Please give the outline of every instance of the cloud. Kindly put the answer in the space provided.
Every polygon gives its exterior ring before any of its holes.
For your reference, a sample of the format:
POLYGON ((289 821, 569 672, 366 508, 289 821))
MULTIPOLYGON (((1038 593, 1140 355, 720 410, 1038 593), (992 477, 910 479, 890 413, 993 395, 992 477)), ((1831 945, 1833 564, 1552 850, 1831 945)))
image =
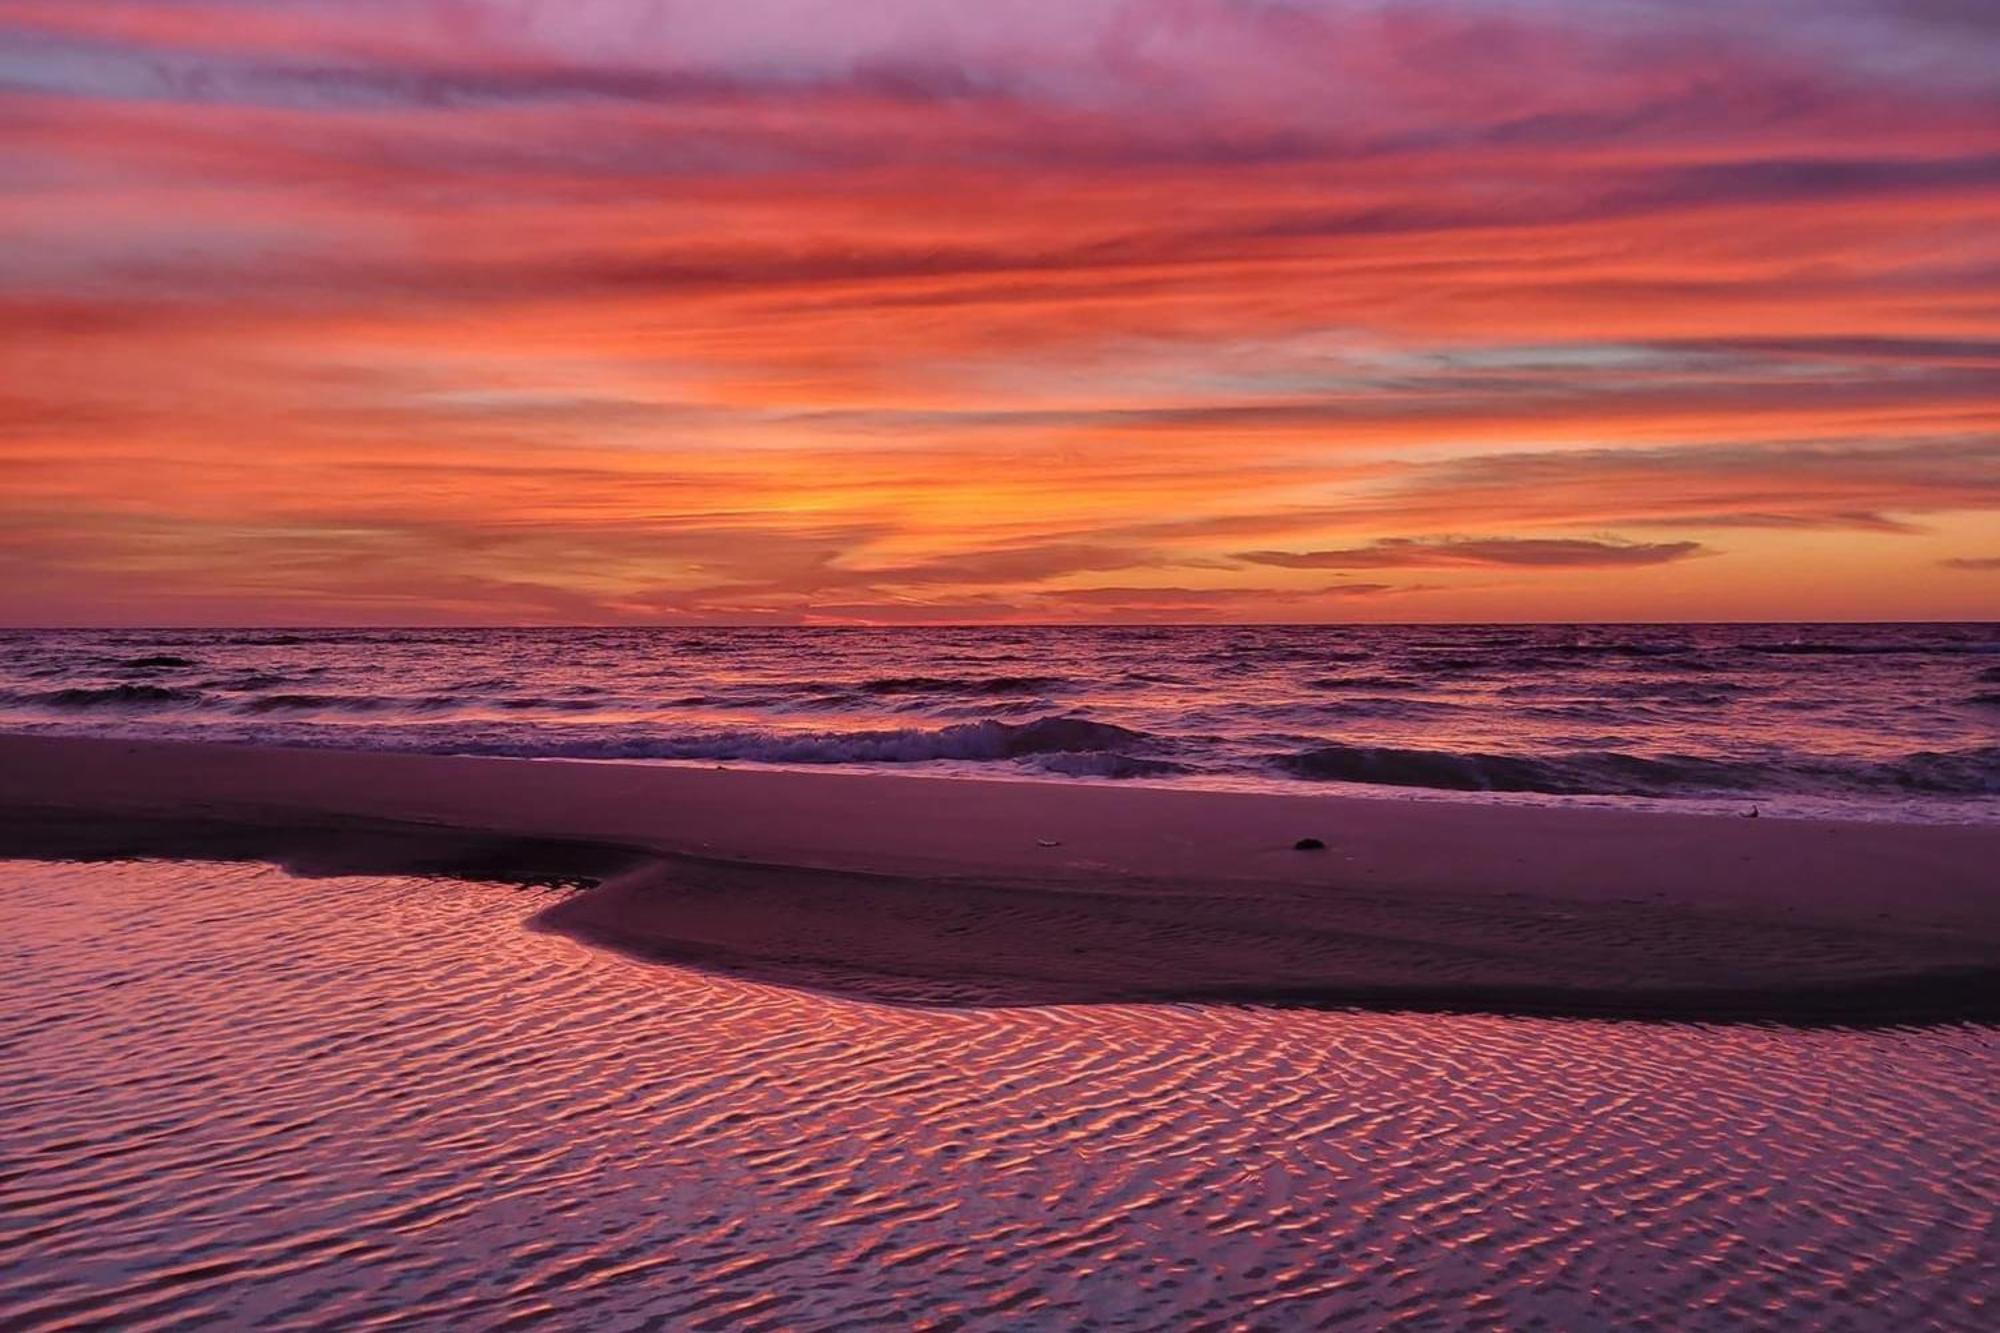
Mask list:
POLYGON ((1451 537, 1432 540, 1386 538, 1363 547, 1302 552, 1254 551, 1240 553, 1236 558, 1247 563, 1294 569, 1314 569, 1491 566, 1526 568, 1579 568, 1632 567, 1670 563, 1706 553, 1698 542, 1632 543, 1577 539, 1495 538, 1451 537))
POLYGON ((1159 605, 1227 607, 1251 605, 1271 601, 1295 602, 1331 598, 1362 598, 1415 589, 1380 583, 1345 583, 1304 590, 1260 587, 1198 588, 1167 586, 1110 586, 1046 591, 1039 596, 1053 602, 1110 606, 1159 605))
POLYGON ((1406 483, 1350 510, 1345 517, 1406 526, 1511 518, 1514 522, 1600 527, 1639 522, 1660 526, 1799 529, 1830 528, 1909 534, 1919 529, 1896 515, 2000 508, 2000 437, 1950 437, 1901 441, 1781 441, 1672 447, 1496 452, 1411 469, 1406 483))
POLYGON ((1882 361, 1914 364, 1937 363, 1979 366, 1989 368, 2000 367, 2000 339, 1900 337, 1830 337, 1696 339, 1659 344, 1664 348, 1727 356, 1758 356, 1787 361, 1882 361))
POLYGON ((2000 556, 1988 557, 1952 557, 1941 560, 1940 564, 1944 567, 1962 571, 2000 571, 2000 556))
POLYGON ((1867 510, 1841 510, 1826 512, 1781 513, 1756 511, 1736 513, 1680 513, 1664 516, 1627 517, 1613 526, 1665 526, 1700 529, 1730 528, 1787 531, 1814 531, 1839 530, 1905 536, 1921 534, 1926 530, 1920 525, 1867 510))
MULTIPOLYGON (((1317 0, 739 0, 0 0, 0 88, 9 142, 0 229, 0 529, 9 561, 0 620, 67 605, 356 619, 936 619, 1399 612, 1407 586, 1314 588, 1307 569, 1440 566, 1451 614, 1668 614, 1742 587, 1742 614, 1790 615, 1803 588, 1790 555, 1827 533, 1852 534, 1858 600, 1946 559, 1968 520, 1998 507, 2000 161, 1991 138, 1990 8, 1954 0, 1771 0, 1770 4, 1317 0), (1618 580, 1643 563, 1673 566, 1671 579, 1618 580), (1589 599, 1644 582, 1643 605, 1589 599), (1543 570, 1534 580, 1477 578, 1489 568, 1543 570), (1694 543, 1726 531, 1728 559, 1694 543)), ((1964 611, 1963 580, 1930 579, 1927 612, 1964 611)))
POLYGON ((1132 569, 1162 564, 1158 554, 1130 548, 1083 544, 1051 544, 957 554, 912 563, 846 569, 843 576, 854 583, 872 587, 1012 585, 1037 583, 1064 575, 1132 569))

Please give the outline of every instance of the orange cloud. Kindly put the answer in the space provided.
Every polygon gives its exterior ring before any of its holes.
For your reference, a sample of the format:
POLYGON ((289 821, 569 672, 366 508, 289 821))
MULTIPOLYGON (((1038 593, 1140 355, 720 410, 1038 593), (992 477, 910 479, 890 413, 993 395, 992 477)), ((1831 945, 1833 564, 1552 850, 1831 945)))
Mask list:
POLYGON ((640 0, 410 0, 406 3, 0 0, 0 131, 11 167, 0 227, 0 620, 815 620, 1674 616, 1954 617, 2000 614, 1988 582, 1938 576, 2000 502, 2000 143, 1990 110, 1990 31, 1956 8, 1872 0, 1611 7, 1566 0, 1375 5, 1178 0, 675 7, 640 0), (1313 569, 1422 566, 1427 583, 1329 586, 1313 569), (1817 577, 1836 538, 1851 576, 1837 589, 1817 577))
POLYGON ((1246 563, 1296 569, 1341 569, 1366 568, 1488 566, 1540 569, 1624 567, 1663 564, 1700 555, 1704 549, 1699 542, 1637 543, 1571 538, 1480 538, 1454 537, 1432 540, 1386 537, 1364 547, 1302 552, 1250 551, 1236 556, 1246 563))

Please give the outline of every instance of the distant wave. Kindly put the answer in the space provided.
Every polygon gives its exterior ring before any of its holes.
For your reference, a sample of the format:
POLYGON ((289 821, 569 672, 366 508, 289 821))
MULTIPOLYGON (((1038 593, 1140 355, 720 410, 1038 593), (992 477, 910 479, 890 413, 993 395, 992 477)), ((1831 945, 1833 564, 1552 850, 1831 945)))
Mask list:
POLYGON ((392 706, 409 707, 412 701, 397 701, 375 696, 352 696, 294 693, 283 693, 257 696, 238 705, 241 711, 254 715, 288 712, 331 711, 373 712, 392 706))
POLYGON ((77 710, 97 708, 119 708, 128 709, 170 705, 186 705, 200 703, 205 697, 200 690, 145 684, 126 684, 101 688, 77 687, 35 694, 11 696, 9 701, 62 710, 77 710))
POLYGON ((401 648, 416 645, 440 645, 463 641, 469 632, 438 631, 421 633, 408 630, 346 630, 330 629, 321 631, 275 632, 218 632, 213 635, 187 638, 176 641, 189 646, 255 647, 356 646, 379 645, 401 648))
POLYGON ((290 681, 282 677, 256 677, 245 680, 204 682, 209 688, 149 684, 125 684, 0 695, 0 703, 66 712, 93 710, 128 712, 170 708, 178 710, 255 717, 271 715, 327 713, 419 715, 495 707, 509 711, 570 713, 593 711, 600 707, 596 701, 515 696, 489 699, 455 695, 411 696, 293 692, 263 693, 258 691, 290 681))
POLYGON ((1587 685, 1561 676, 1498 687, 1492 692, 1500 698, 1569 698, 1581 696, 1604 701, 1669 702, 1707 706, 1725 706, 1732 698, 1761 692, 1757 686, 1747 683, 1701 679, 1689 681, 1649 678, 1630 681, 1597 681, 1587 685))
POLYGON ((1611 642, 1587 642, 1552 644, 1546 646, 1542 651, 1559 655, 1584 656, 1634 657, 1650 658, 1676 656, 1695 651, 1693 645, 1683 643, 1663 644, 1615 641, 1611 642))
POLYGON ((302 668, 296 675, 254 672, 203 680, 199 683, 201 689, 242 694, 299 685, 305 683, 298 677, 325 675, 330 669, 325 667, 302 668))
POLYGON ((1467 705, 1440 700, 1390 696, 1361 695, 1331 700, 1319 706, 1318 711, 1323 717, 1404 720, 1447 717, 1471 711, 1467 705))
POLYGON ((1353 676, 1313 678, 1303 682, 1305 688, 1321 691, 1366 690, 1422 690, 1430 687, 1425 681, 1411 677, 1374 674, 1362 674, 1353 676))
POLYGON ((1044 676, 999 676, 983 678, 956 678, 925 676, 872 678, 859 685, 860 692, 873 695, 942 694, 998 695, 1043 693, 1061 688, 1068 683, 1063 678, 1044 676))
POLYGON ((122 669, 131 670, 147 670, 191 668, 200 665, 196 660, 176 655, 152 655, 122 660, 116 664, 122 669))
POLYGON ((1994 645, 1974 643, 1949 643, 1874 644, 1817 642, 1804 641, 1787 643, 1742 645, 1741 651, 1771 655, 1877 656, 1882 655, 1989 655, 1999 650, 1994 645))

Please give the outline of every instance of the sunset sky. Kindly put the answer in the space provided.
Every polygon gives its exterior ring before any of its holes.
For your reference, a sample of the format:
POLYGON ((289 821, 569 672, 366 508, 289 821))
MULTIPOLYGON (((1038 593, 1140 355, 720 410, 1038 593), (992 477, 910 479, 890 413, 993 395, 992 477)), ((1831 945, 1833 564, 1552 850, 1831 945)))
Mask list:
POLYGON ((2000 7, 1989 0, 1293 0, 0 0, 0 623, 22 624, 1913 619, 2000 616, 2000 7))

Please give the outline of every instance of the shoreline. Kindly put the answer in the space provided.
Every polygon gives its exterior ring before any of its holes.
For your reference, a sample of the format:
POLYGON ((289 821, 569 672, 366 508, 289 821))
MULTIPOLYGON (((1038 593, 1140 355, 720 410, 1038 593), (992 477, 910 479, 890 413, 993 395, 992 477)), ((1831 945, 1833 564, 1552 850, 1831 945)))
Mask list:
MULTIPOLYGON (((1665 814, 1710 818, 1748 817, 1813 822, 1939 826, 2000 826, 2000 797, 1909 796, 1899 805, 1887 798, 1790 792, 1740 794, 1708 792, 1679 796, 1452 788, 1356 781, 1321 782, 1247 774, 1209 774, 1121 777, 1028 770, 998 770, 980 761, 935 761, 918 764, 800 763, 754 759, 665 758, 483 753, 457 756, 635 767, 671 767, 711 771, 719 767, 759 772, 901 777, 930 782, 964 781, 1068 787, 1089 786, 1375 802, 1489 806, 1502 809, 1594 810, 1643 815, 1665 814)), ((450 751, 407 749, 395 753, 452 755, 450 751)), ((200 744, 248 744, 244 742, 194 741, 200 744)), ((274 744, 268 748, 328 748, 274 744)))
POLYGON ((983 1005, 1200 1000, 1611 1016, 1861 1023, 2000 1019, 2000 826, 1863 823, 1185 789, 444 756, 0 735, 0 855, 71 859, 266 859, 306 874, 413 872, 595 884, 543 911, 532 924, 636 955, 892 1003, 983 1005), (1310 836, 1326 851, 1292 850, 1310 836))

